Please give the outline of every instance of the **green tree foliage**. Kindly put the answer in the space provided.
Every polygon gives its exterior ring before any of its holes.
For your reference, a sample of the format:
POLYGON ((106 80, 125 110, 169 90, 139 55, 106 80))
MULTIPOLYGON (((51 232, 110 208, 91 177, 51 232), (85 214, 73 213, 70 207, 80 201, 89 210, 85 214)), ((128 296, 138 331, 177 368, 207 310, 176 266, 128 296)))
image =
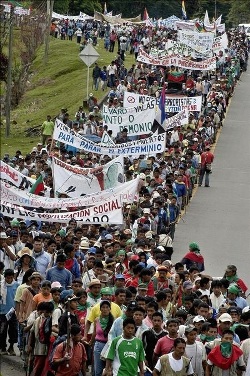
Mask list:
POLYGON ((231 26, 236 26, 241 23, 250 23, 250 0, 241 0, 239 1, 231 0, 231 8, 228 14, 227 19, 231 26))
POLYGON ((54 3, 54 11, 57 13, 62 14, 66 14, 68 13, 69 5, 70 0, 55 0, 54 3))
POLYGON ((72 15, 78 15, 80 11, 90 15, 94 15, 93 14, 95 10, 101 12, 102 12, 103 9, 101 3, 97 0, 70 0, 69 3, 69 14, 72 15))

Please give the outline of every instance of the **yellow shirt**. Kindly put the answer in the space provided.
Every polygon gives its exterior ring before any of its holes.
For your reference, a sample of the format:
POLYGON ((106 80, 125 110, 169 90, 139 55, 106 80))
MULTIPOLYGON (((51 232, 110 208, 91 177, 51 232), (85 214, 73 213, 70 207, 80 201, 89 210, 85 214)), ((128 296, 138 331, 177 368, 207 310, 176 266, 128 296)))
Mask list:
POLYGON ((25 288, 29 287, 29 284, 28 286, 25 282, 24 284, 22 284, 19 286, 18 287, 16 291, 15 298, 14 297, 15 302, 16 302, 20 303, 22 294, 25 288))
MULTIPOLYGON (((96 320, 95 319, 99 317, 101 313, 100 308, 100 303, 97 303, 96 305, 92 307, 88 316, 87 315, 87 320, 92 323, 96 320)), ((122 314, 122 312, 120 308, 116 303, 112 302, 111 303, 111 313, 115 319, 121 316, 122 314)))

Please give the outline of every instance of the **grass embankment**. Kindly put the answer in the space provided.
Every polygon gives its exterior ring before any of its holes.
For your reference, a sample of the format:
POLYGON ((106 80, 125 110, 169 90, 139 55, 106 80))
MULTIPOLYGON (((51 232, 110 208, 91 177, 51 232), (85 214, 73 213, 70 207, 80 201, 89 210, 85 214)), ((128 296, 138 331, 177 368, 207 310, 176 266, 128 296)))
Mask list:
MULTIPOLYGON (((75 40, 71 41, 62 41, 58 39, 50 38, 49 58, 46 66, 44 63, 44 45, 39 48, 37 52, 36 57, 31 67, 29 80, 26 92, 19 105, 11 114, 11 136, 5 139, 5 122, 1 127, 1 158, 6 152, 13 156, 16 150, 20 149, 23 155, 27 154, 36 143, 39 142, 39 138, 33 137, 25 137, 24 131, 30 127, 42 124, 48 114, 53 117, 57 115, 62 107, 67 107, 71 119, 73 119, 76 111, 86 98, 87 88, 87 66, 79 59, 79 46, 75 40)), ((116 57, 117 45, 114 53, 107 52, 103 46, 103 41, 99 39, 96 49, 100 55, 98 62, 100 67, 106 66, 116 57)), ((100 100, 105 94, 99 86, 99 91, 95 91, 92 87, 92 66, 90 69, 90 78, 89 93, 92 92, 100 100)), ((134 61, 134 56, 128 53, 125 61, 125 65, 128 69, 134 61)))

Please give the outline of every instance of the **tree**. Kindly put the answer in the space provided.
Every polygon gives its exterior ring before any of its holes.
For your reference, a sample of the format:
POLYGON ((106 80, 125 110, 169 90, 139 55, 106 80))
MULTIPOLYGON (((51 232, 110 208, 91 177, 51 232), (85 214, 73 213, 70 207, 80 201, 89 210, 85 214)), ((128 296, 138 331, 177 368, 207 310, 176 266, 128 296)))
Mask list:
POLYGON ((101 12, 102 12, 102 6, 99 0, 69 0, 69 14, 72 15, 79 15, 79 12, 83 12, 89 15, 93 15, 95 10, 101 12))
POLYGON ((54 12, 61 14, 67 14, 69 9, 69 4, 70 0, 55 0, 54 3, 54 12))
POLYGON ((227 17, 227 21, 233 25, 231 26, 236 26, 241 23, 249 23, 250 21, 250 0, 246 0, 238 1, 231 0, 231 8, 229 12, 227 17))

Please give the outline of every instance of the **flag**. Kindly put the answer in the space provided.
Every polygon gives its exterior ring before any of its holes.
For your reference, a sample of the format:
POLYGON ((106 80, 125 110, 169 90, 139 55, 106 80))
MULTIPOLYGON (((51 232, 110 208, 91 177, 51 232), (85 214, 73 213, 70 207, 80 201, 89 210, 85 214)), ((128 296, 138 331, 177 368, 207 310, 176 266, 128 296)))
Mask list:
POLYGON ((222 16, 221 14, 215 21, 216 26, 219 26, 221 24, 222 16))
POLYGON ((42 177, 41 173, 35 182, 32 186, 29 192, 30 193, 37 195, 41 192, 44 191, 44 187, 43 176, 42 177))
POLYGON ((182 0, 182 17, 185 21, 187 18, 187 16, 185 6, 185 0, 182 0))
POLYGON ((198 32, 204 32, 205 30, 201 23, 197 21, 195 21, 195 27, 198 32))
POLYGON ((165 133, 165 123, 166 119, 165 104, 165 84, 164 84, 162 89, 161 94, 159 101, 158 108, 153 124, 151 131, 154 133, 157 129, 158 130, 158 134, 165 133))
POLYGON ((104 6, 104 15, 108 14, 107 13, 107 6, 105 1, 104 6))
POLYGON ((149 17, 146 7, 145 6, 143 17, 143 21, 147 20, 149 17))
POLYGON ((204 18, 204 22, 203 23, 205 28, 208 27, 209 28, 211 26, 207 10, 206 10, 204 18))

